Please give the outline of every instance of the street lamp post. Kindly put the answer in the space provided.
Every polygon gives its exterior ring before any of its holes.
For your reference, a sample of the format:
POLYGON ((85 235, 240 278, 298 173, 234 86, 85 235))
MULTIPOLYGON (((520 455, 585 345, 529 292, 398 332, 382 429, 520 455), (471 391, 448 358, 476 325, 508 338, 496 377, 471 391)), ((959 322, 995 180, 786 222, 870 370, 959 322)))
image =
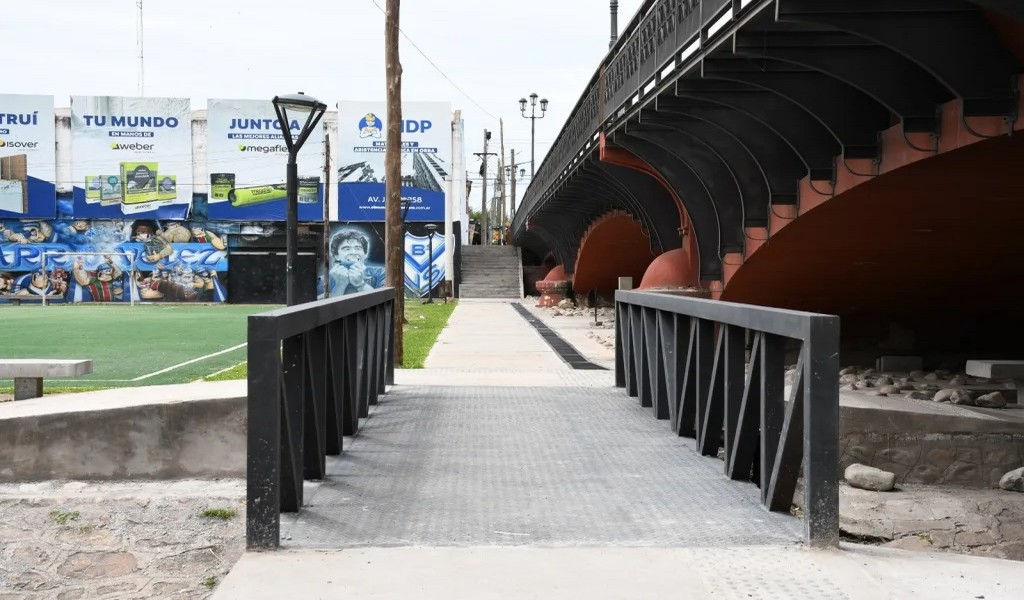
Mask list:
MULTIPOLYGON (((513 161, 512 166, 505 166, 506 174, 510 180, 510 195, 509 218, 510 222, 514 220, 516 209, 516 185, 517 179, 522 179, 525 175, 525 168, 516 168, 517 166, 513 161)), ((514 158, 514 150, 513 152, 513 160, 514 158)))
POLYGON ((527 101, 525 97, 519 100, 521 111, 521 116, 531 120, 531 180, 535 172, 535 120, 544 118, 549 101, 545 98, 540 99, 540 104, 541 112, 540 116, 536 116, 536 110, 538 94, 532 92, 529 97, 531 113, 527 116, 526 112, 527 101))
POLYGON ((287 169, 286 191, 287 195, 286 236, 286 304, 291 307, 297 303, 295 264, 297 260, 297 203, 298 189, 297 156, 303 145, 315 128, 326 110, 326 105, 312 97, 301 93, 289 94, 274 97, 272 101, 278 118, 278 122, 289 154, 287 169), (299 130, 297 136, 293 137, 291 123, 297 124, 304 115, 306 120, 299 130))
POLYGON ((425 303, 433 303, 432 291, 433 285, 433 281, 432 277, 433 271, 433 260, 432 243, 433 235, 437 227, 435 224, 430 223, 425 225, 428 239, 428 299, 425 303))

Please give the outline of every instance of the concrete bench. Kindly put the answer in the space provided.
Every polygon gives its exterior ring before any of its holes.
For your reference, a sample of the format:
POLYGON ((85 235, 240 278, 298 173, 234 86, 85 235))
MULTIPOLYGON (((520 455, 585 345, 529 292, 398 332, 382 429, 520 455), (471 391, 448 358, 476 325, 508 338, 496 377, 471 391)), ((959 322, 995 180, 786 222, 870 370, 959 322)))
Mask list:
POLYGON ((43 379, 55 377, 74 377, 86 374, 92 373, 92 360, 74 359, 0 359, 0 379, 14 378, 14 400, 20 400, 41 397, 43 393, 43 379))
MULTIPOLYGON (((1011 379, 1015 381, 1016 389, 1016 403, 1024 405, 1024 360, 968 360, 966 364, 966 373, 972 376, 993 379, 1011 379)), ((1013 402, 1013 398, 1007 398, 1008 402, 1013 402)))

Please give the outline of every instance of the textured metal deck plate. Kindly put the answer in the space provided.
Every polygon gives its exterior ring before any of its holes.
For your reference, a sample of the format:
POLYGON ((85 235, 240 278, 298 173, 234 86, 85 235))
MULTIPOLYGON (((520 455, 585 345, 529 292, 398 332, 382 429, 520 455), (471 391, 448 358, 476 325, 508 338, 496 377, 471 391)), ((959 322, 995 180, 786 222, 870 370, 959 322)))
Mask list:
POLYGON ((431 387, 395 386, 381 401, 356 437, 346 441, 344 456, 328 458, 328 479, 307 484, 307 506, 298 514, 282 514, 282 537, 284 546, 315 548, 424 545, 429 546, 617 546, 706 547, 799 543, 799 520, 788 515, 767 513, 758 503, 756 487, 726 480, 721 460, 696 455, 692 441, 672 435, 666 426, 616 388, 518 387, 431 387))

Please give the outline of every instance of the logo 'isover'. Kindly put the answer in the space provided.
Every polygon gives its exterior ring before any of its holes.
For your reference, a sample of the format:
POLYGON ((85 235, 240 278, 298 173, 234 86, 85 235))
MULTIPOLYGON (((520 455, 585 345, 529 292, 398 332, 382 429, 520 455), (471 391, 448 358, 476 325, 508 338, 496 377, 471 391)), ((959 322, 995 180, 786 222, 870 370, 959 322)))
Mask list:
POLYGON ((115 142, 111 144, 111 149, 116 150, 146 151, 150 151, 154 149, 154 144, 148 144, 135 142, 131 143, 123 143, 115 142))
POLYGON ((12 149, 17 148, 26 148, 28 149, 37 148, 39 143, 37 142, 22 142, 14 140, 7 141, 7 140, 0 139, 0 148, 5 147, 12 149))
POLYGON ((281 144, 269 145, 252 145, 240 144, 238 147, 241 152, 256 152, 265 154, 279 152, 287 152, 288 150, 286 146, 281 144))

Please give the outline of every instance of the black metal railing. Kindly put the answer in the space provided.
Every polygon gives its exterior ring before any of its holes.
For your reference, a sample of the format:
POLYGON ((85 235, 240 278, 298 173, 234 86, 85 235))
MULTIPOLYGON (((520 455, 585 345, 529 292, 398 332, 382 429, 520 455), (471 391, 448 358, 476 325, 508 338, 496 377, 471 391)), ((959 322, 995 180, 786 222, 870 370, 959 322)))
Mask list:
POLYGON ((722 19, 735 21, 742 16, 768 4, 770 0, 756 0, 746 3, 740 0, 646 0, 602 61, 572 110, 570 116, 534 175, 513 220, 512 231, 516 233, 525 231, 527 222, 553 187, 570 174, 573 162, 581 159, 597 145, 596 136, 610 123, 619 119, 624 111, 635 105, 635 97, 649 92, 649 87, 661 85, 666 70, 670 69, 674 76, 686 71, 685 65, 700 61, 703 49, 711 42, 728 34, 730 28, 722 19))
POLYGON ((394 288, 383 289, 308 303, 250 316, 248 320, 248 412, 246 540, 249 549, 268 549, 280 546, 280 512, 297 512, 303 504, 303 479, 324 479, 327 456, 341 453, 343 436, 356 434, 360 421, 394 377, 393 334, 394 288))
POLYGON ((790 511, 800 471, 803 475, 803 531, 806 544, 817 547, 837 547, 839 539, 838 470, 838 427, 839 317, 657 293, 618 291, 616 295, 616 386, 623 387, 645 407, 651 407, 657 419, 667 419, 676 435, 695 438, 698 453, 714 457, 724 448, 724 472, 731 479, 758 483, 762 505, 772 511, 790 511), (786 339, 798 341, 800 346, 788 400, 784 398, 786 339))

